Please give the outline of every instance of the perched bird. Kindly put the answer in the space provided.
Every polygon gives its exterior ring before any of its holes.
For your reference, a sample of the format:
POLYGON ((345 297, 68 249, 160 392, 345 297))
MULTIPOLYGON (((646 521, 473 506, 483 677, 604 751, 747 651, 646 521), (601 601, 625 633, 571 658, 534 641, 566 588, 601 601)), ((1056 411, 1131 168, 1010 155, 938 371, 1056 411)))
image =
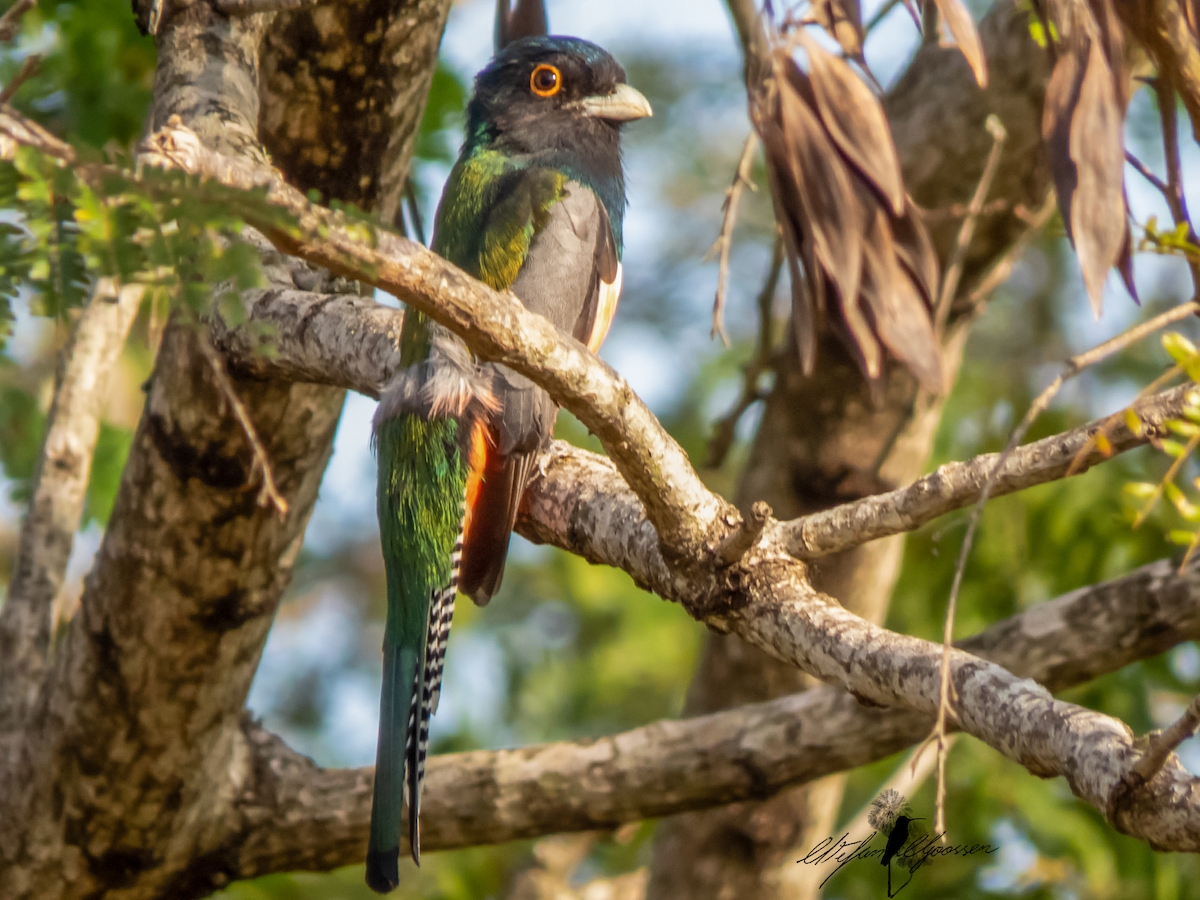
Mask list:
MULTIPOLYGON (((545 392, 504 366, 478 363, 459 339, 415 310, 407 311, 401 338, 401 369, 382 397, 373 426, 378 459, 378 512, 388 591, 381 712, 366 879, 372 889, 382 893, 397 887, 401 807, 406 797, 412 858, 419 864, 419 808, 430 717, 436 709, 456 589, 483 606, 499 588, 509 540, 521 497, 538 454, 550 440, 558 407, 545 392)), ((652 114, 646 98, 625 83, 624 69, 603 49, 580 39, 541 36, 521 39, 506 46, 479 75, 467 109, 466 139, 437 209, 433 250, 497 290, 511 289, 526 306, 596 351, 614 315, 621 284, 622 221, 626 203, 619 145, 620 124, 652 114)))

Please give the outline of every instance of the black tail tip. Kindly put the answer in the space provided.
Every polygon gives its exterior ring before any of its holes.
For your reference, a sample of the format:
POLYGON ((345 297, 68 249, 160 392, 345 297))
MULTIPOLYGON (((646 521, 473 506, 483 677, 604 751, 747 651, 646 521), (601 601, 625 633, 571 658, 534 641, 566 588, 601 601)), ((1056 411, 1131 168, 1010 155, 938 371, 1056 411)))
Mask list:
POLYGON ((398 846, 385 851, 370 850, 367 855, 366 866, 366 883, 371 890, 380 894, 386 894, 397 888, 399 883, 398 860, 398 846))

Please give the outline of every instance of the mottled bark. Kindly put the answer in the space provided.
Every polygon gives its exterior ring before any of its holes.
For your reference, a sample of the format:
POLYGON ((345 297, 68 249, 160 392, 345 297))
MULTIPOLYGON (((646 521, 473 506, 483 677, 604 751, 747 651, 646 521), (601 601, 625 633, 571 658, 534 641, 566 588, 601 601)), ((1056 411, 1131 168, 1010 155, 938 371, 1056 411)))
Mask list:
MULTIPOLYGON (((908 710, 869 708, 837 688, 822 687, 772 701, 685 720, 666 720, 600 739, 533 746, 512 750, 441 755, 430 760, 423 805, 422 842, 424 849, 452 849, 577 830, 608 829, 654 816, 775 795, 780 789, 881 759, 925 738, 933 717, 908 710)), ((1200 635, 1200 563, 1192 563, 1181 575, 1170 561, 1161 561, 1115 581, 1059 598, 995 625, 958 645, 1058 691, 1200 635)), ((231 878, 291 869, 321 870, 358 861, 365 847, 370 808, 371 770, 323 770, 250 722, 244 725, 248 758, 231 828, 245 838, 221 861, 231 878), (287 829, 257 827, 267 821, 287 823, 287 829)))
POLYGON ((177 167, 241 189, 265 188, 268 203, 294 217, 295 227, 280 228, 276 214, 249 210, 245 215, 278 249, 380 288, 460 335, 480 358, 501 363, 533 380, 596 434, 623 477, 645 505, 647 517, 657 531, 664 553, 679 567, 691 567, 693 575, 712 561, 705 558, 738 530, 740 519, 730 505, 707 489, 692 467, 685 452, 619 374, 571 337, 565 336, 544 318, 527 310, 513 293, 492 290, 422 246, 385 230, 366 231, 363 226, 315 205, 284 182, 273 170, 246 164, 206 148, 190 130, 167 127, 146 141, 145 158, 160 165, 177 167))
MULTIPOLYGON (((998 116, 1009 134, 989 198, 1007 201, 1006 209, 980 218, 972 247, 966 257, 960 291, 965 294, 1020 235, 1026 224, 1014 211, 1019 204, 1035 210, 1043 203, 1048 182, 1040 148, 1040 116, 1047 69, 1043 53, 1029 38, 1026 15, 1002 0, 979 25, 991 80, 981 91, 960 51, 925 43, 885 102, 908 190, 921 206, 934 211, 970 200, 993 142, 984 125, 989 113, 998 116)), ((827 334, 819 345, 816 373, 805 379, 792 349, 766 403, 763 419, 738 490, 737 505, 744 510, 754 500, 767 499, 781 519, 819 511, 913 481, 925 465, 940 418, 942 400, 918 392, 909 374, 893 365, 877 386, 868 386, 841 343, 827 334)), ((805 830, 828 832, 840 801, 840 788, 810 798, 805 791, 779 797, 766 806, 756 804, 663 822, 658 831, 649 895, 657 900, 696 900, 707 897, 793 897, 787 878, 795 866, 776 871, 804 841, 805 830)), ((733 637, 710 635, 690 690, 686 711, 695 714, 801 689, 812 682, 733 637)), ((891 538, 825 557, 814 570, 814 584, 868 620, 881 623, 900 565, 902 540, 891 538)), ((960 220, 946 216, 930 226, 943 262, 954 243, 960 220)), ((952 383, 966 333, 954 328, 944 350, 948 385, 952 383)), ((739 24, 744 45, 750 30, 739 24)))
POLYGON ((277 15, 267 33, 262 54, 264 100, 259 121, 261 139, 276 164, 294 184, 318 190, 326 201, 333 199, 377 210, 384 221, 397 224, 402 190, 436 62, 437 52, 450 4, 447 0, 361 0, 320 5, 277 15))
POLYGON ((14 569, 0 612, 0 684, 12 685, 16 689, 0 692, 0 771, 12 764, 7 752, 20 740, 20 729, 32 703, 45 668, 54 624, 55 606, 63 584, 75 534, 82 519, 92 460, 100 428, 100 415, 112 375, 142 298, 141 287, 118 288, 109 278, 97 285, 62 354, 28 511, 22 520, 14 569))
MULTIPOLYGON (((228 879, 220 860, 231 851, 229 823, 249 758, 241 734, 245 698, 280 596, 288 582, 331 447, 344 393, 341 388, 261 378, 235 380, 234 389, 264 447, 288 514, 256 504, 259 477, 249 443, 208 363, 194 326, 174 324, 163 341, 111 521, 77 614, 66 631, 24 726, 14 765, 0 770, 0 896, 13 897, 193 898, 206 895, 228 879)), ((259 95, 258 50, 271 16, 226 17, 201 3, 170 5, 160 26, 153 123, 160 125, 173 115, 225 155, 263 165, 267 158, 258 141, 259 95)), ((390 97, 411 87, 420 99, 413 105, 389 106, 359 131, 356 140, 378 141, 384 150, 369 156, 352 149, 340 167, 347 179, 372 186, 355 199, 364 207, 377 205, 380 185, 402 180, 448 4, 424 4, 416 22, 399 8, 382 44, 392 55, 390 97)), ((249 300, 297 289, 335 291, 339 280, 270 251, 265 269, 272 288, 249 300)), ((337 85, 350 103, 363 72, 355 70, 337 85)), ((290 101, 286 87, 267 94, 267 109, 290 101)), ((289 173, 301 190, 314 186, 289 173)))
MULTIPOLYGON (((680 450, 615 372, 507 295, 488 289, 421 247, 384 232, 371 235, 306 201, 271 172, 203 148, 193 131, 170 126, 148 141, 147 158, 200 172, 234 186, 265 185, 267 201, 294 214, 300 228, 279 229, 275 215, 248 210, 245 216, 282 249, 382 287, 450 328, 485 358, 499 360, 536 381, 597 434, 644 509, 644 518, 630 523, 640 535, 652 524, 658 536, 657 547, 638 546, 644 558, 627 565, 665 576, 653 589, 720 631, 733 631, 774 656, 879 706, 908 705, 928 713, 936 709, 941 655, 937 645, 882 630, 812 588, 806 569, 768 531, 739 562, 721 553, 730 534, 738 534, 737 519, 701 483, 680 450)), ((1114 802, 1139 754, 1126 727, 1115 719, 1058 702, 1032 684, 975 657, 957 651, 950 655, 950 672, 958 699, 953 721, 1039 775, 1063 775, 1079 797, 1103 812, 1114 824, 1158 846, 1188 850, 1199 811, 1191 795, 1194 781, 1175 764, 1137 795, 1137 804, 1114 802)))
MULTIPOLYGON (((151 144, 160 160, 236 185, 263 184, 269 202, 294 213, 300 228, 283 230, 272 224, 274 216, 249 211, 246 216, 280 247, 308 260, 332 266, 391 292, 462 337, 475 352, 528 376, 596 433, 656 530, 669 579, 655 590, 719 631, 734 632, 778 658, 877 705, 907 705, 930 712, 938 705, 942 653, 935 644, 882 630, 813 588, 805 566, 765 534, 739 562, 725 556, 730 536, 741 533, 736 516, 701 484, 681 450, 615 372, 508 295, 493 291, 417 245, 381 231, 369 236, 297 196, 274 176, 205 150, 190 131, 172 127, 155 135, 151 144)), ((1200 820, 1200 805, 1192 798, 1193 780, 1178 764, 1165 768, 1154 794, 1162 815, 1152 815, 1153 804, 1133 806, 1114 802, 1139 755, 1127 726, 1113 718, 1061 703, 999 667, 957 651, 948 655, 949 676, 957 698, 953 718, 961 727, 1041 776, 1063 775, 1078 796, 1104 813, 1115 825, 1166 849, 1192 848, 1192 829, 1200 820)))

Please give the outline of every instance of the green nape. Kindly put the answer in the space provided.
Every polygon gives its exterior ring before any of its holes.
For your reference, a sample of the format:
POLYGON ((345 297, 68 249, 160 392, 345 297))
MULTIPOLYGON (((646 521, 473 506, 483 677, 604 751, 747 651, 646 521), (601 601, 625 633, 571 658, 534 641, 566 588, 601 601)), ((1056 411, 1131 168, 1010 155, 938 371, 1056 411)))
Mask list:
POLYGON ((568 176, 560 170, 540 167, 532 168, 497 151, 479 148, 459 160, 449 177, 438 212, 432 250, 497 290, 505 290, 513 283, 535 236, 548 220, 551 208, 564 197, 568 176))

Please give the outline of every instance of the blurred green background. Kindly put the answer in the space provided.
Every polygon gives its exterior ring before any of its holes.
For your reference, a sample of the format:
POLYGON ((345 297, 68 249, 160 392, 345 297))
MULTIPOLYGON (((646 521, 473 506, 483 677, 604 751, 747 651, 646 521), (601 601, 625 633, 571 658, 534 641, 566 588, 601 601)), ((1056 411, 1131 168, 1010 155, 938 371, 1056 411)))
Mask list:
MULTIPOLYGON (((734 249, 728 322, 734 345, 726 350, 707 336, 717 265, 704 257, 719 228, 721 202, 747 130, 737 48, 720 3, 614 1, 603 5, 549 2, 552 30, 591 38, 613 50, 656 109, 655 118, 626 132, 630 198, 622 312, 604 351, 696 460, 703 459, 711 428, 740 392, 740 368, 753 353, 756 295, 769 263, 772 225, 765 191, 745 196, 734 249)), ((627 576, 516 538, 502 592, 485 611, 459 604, 440 711, 432 726, 435 753, 603 734, 679 714, 704 631, 675 606, 639 591, 627 576)), ((249 706, 294 746, 328 766, 371 764, 374 755, 384 591, 374 512, 374 463, 368 448, 373 401, 351 396, 301 561, 266 650, 249 706)), ((998 854, 937 862, 919 871, 909 897, 1200 898, 1200 868, 1195 857, 1161 854, 1117 834, 1058 781, 1041 782, 980 743, 962 738, 950 756, 948 818, 954 843, 991 842, 998 854)), ((1141 310, 1111 284, 1103 320, 1092 321, 1071 251, 1058 228, 1034 244, 977 324, 930 465, 1001 448, 1014 423, 1065 358, 1188 296, 1185 267, 1177 260, 1138 256, 1141 310)), ((1173 553, 1162 535, 1178 521, 1162 510, 1134 532, 1124 483, 1158 480, 1169 461, 1142 449, 1073 480, 1002 499, 989 505, 963 587, 957 633, 964 636, 1039 602, 1173 553)), ((73 142, 125 148, 139 136, 152 85, 154 45, 137 33, 126 0, 42 1, 15 50, 0 57, 0 80, 7 80, 31 51, 46 54, 40 73, 17 94, 16 104, 73 142)), ((33 315, 23 302, 13 336, 0 359, 0 592, 10 573, 18 524, 52 387, 55 352, 66 336, 63 321, 33 315)), ((427 222, 458 144, 463 97, 489 54, 493 3, 471 0, 453 10, 414 169, 427 222)), ((143 321, 132 338, 108 407, 63 613, 69 614, 109 513, 152 360, 143 321)), ((1187 645, 1068 693, 1065 698, 1120 717, 1138 732, 1170 722, 1200 685, 1200 651, 1187 645)), ((936 640, 966 517, 957 513, 911 536, 888 626, 936 640)), ((1149 340, 1069 385, 1030 437, 1044 436, 1120 408, 1165 368, 1167 356, 1149 340)), ((530 860, 529 843, 429 855, 396 896, 454 899, 502 897, 515 869, 530 860)), ((231 900, 369 899, 359 866, 326 875, 284 874, 232 886, 217 896, 231 900)), ((647 865, 653 824, 600 837, 576 875, 582 881, 647 865)), ((901 69, 917 38, 902 9, 890 15, 867 43, 867 58, 885 85, 901 69)), ((1139 157, 1161 171, 1157 112, 1143 90, 1131 109, 1127 140, 1139 157)), ((877 866, 850 865, 829 883, 825 897, 878 898, 882 889, 877 866)), ((851 774, 843 814, 848 820, 899 764, 894 758, 851 774)), ((735 449, 720 470, 703 473, 713 488, 731 494, 759 413, 756 407, 742 420, 735 449)), ((1168 218, 1157 197, 1130 175, 1135 220, 1168 218)), ((595 449, 582 426, 564 414, 558 436, 595 449)), ((932 783, 909 799, 918 814, 932 815, 932 783)), ((1187 141, 1184 172, 1200 173, 1200 153, 1187 141)), ((1200 752, 1192 741, 1182 749, 1186 764, 1200 772, 1200 752)))

